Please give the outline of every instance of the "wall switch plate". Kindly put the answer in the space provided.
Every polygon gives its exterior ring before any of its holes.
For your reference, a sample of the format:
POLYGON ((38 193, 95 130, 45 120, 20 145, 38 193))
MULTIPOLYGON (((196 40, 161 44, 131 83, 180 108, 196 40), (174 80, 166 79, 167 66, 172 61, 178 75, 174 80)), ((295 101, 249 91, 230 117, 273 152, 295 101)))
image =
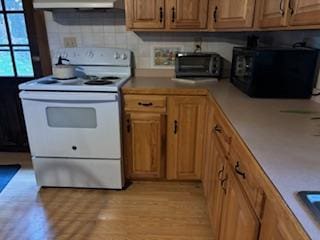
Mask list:
POLYGON ((76 37, 64 37, 63 42, 64 40, 64 47, 67 48, 76 48, 77 46, 77 41, 76 37))

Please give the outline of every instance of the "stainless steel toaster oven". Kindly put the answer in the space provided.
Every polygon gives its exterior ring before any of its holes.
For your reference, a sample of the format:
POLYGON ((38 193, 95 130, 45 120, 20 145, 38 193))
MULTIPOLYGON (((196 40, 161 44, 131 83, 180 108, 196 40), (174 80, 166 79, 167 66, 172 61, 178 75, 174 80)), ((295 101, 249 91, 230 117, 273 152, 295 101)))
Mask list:
POLYGON ((182 52, 176 53, 175 72, 177 78, 186 77, 207 77, 218 78, 221 76, 222 68, 222 59, 220 55, 216 53, 200 53, 182 52))

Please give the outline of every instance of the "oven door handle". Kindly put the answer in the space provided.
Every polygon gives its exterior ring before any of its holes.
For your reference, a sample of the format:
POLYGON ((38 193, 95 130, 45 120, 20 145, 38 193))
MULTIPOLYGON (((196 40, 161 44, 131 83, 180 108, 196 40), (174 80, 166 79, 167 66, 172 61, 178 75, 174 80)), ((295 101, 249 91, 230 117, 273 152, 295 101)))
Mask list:
POLYGON ((53 102, 61 102, 59 103, 66 102, 82 103, 107 102, 114 102, 118 101, 118 94, 116 93, 92 93, 70 92, 42 92, 22 91, 19 95, 21 99, 26 100, 42 101, 53 102))

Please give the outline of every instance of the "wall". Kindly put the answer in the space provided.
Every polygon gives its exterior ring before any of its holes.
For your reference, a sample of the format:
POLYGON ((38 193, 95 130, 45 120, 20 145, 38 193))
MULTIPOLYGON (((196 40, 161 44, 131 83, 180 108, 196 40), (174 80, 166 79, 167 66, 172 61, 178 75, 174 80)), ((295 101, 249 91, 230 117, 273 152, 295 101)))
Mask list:
MULTIPOLYGON (((137 33, 126 31, 124 10, 114 9, 90 12, 80 11, 65 11, 45 12, 46 22, 51 55, 54 56, 56 50, 64 47, 64 37, 76 37, 78 47, 110 47, 129 48, 134 52, 136 68, 152 68, 152 46, 182 46, 185 51, 194 51, 194 41, 200 37, 203 41, 202 46, 203 51, 217 52, 231 63, 232 57, 232 50, 234 46, 244 45, 247 36, 252 33, 241 32, 237 33, 154 33, 147 32, 143 33, 137 33)), ((320 48, 320 30, 309 30, 307 31, 257 32, 253 33, 260 37, 260 42, 270 45, 279 46, 279 45, 290 46, 294 43, 306 39, 313 39, 313 45, 320 48)), ((320 97, 314 99, 320 102, 320 97)))
POLYGON ((232 48, 237 45, 241 45, 245 43, 247 33, 154 33, 137 33, 126 31, 124 11, 112 9, 104 12, 81 12, 71 11, 47 12, 45 13, 49 44, 52 56, 57 48, 64 48, 64 37, 76 37, 77 41, 78 47, 112 47, 129 48, 134 52, 137 68, 152 68, 152 62, 151 58, 153 46, 182 46, 185 51, 194 51, 194 40, 201 37, 203 41, 202 46, 202 51, 210 51, 217 52, 230 62, 232 58, 232 48))

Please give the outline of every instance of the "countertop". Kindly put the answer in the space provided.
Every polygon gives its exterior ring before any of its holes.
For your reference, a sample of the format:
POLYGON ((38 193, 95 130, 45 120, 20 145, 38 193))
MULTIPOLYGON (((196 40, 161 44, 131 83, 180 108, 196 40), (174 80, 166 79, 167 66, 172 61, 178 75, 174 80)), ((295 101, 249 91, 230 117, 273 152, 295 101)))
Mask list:
POLYGON ((219 105, 235 129, 242 138, 260 165, 281 195, 298 220, 312 239, 320 239, 320 224, 316 222, 306 207, 301 203, 296 194, 300 191, 320 191, 320 119, 316 120, 311 119, 315 117, 320 117, 320 104, 310 100, 256 99, 248 97, 226 80, 218 82, 194 84, 187 84, 173 81, 169 78, 153 77, 134 77, 122 89, 124 93, 134 93, 147 94, 151 93, 162 94, 170 93, 174 94, 183 92, 202 95, 211 94, 219 105), (309 111, 314 113, 306 114, 291 112, 289 111, 309 111))

